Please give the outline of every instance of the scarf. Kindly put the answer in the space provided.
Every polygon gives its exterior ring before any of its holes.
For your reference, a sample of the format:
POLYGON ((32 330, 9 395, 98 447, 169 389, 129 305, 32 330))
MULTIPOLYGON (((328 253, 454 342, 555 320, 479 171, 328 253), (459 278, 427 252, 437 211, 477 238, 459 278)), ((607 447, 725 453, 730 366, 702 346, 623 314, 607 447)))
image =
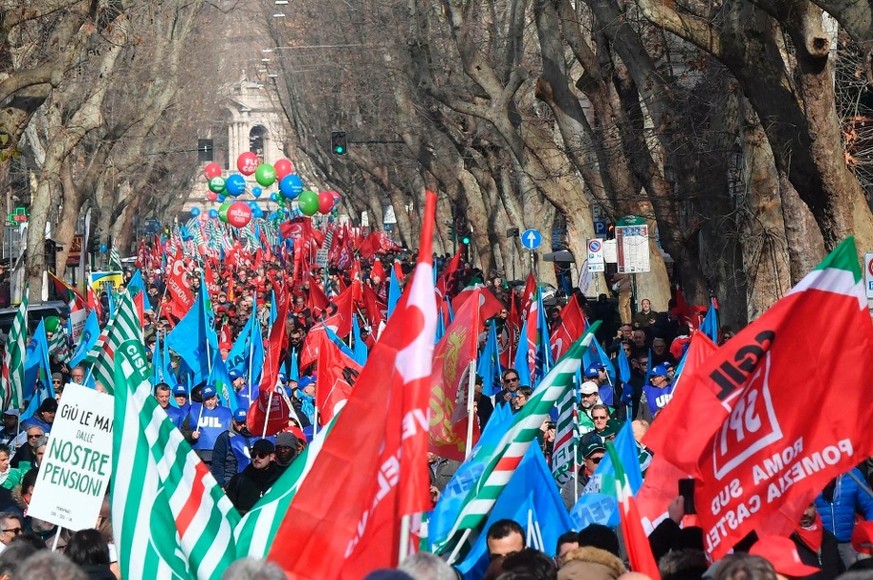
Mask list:
POLYGON ((302 404, 301 409, 306 416, 310 421, 313 425, 315 422, 315 415, 314 398, 305 393, 301 390, 297 390, 297 394, 300 399, 302 404))
POLYGON ((817 512, 814 521, 807 527, 800 525, 794 530, 799 538, 805 545, 816 553, 820 553, 823 540, 823 530, 822 521, 820 516, 817 512))

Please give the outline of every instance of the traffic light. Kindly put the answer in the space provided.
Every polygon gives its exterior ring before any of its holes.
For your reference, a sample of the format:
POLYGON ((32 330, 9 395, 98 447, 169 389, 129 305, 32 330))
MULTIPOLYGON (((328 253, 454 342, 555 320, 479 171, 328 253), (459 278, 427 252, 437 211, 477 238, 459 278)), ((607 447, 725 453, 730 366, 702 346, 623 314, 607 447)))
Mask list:
POLYGON ((331 144, 332 152, 337 155, 343 155, 347 154, 347 139, 345 131, 333 131, 331 134, 331 144))
POLYGON ((462 243, 466 245, 469 245, 471 240, 469 235, 464 235, 462 239, 462 243))

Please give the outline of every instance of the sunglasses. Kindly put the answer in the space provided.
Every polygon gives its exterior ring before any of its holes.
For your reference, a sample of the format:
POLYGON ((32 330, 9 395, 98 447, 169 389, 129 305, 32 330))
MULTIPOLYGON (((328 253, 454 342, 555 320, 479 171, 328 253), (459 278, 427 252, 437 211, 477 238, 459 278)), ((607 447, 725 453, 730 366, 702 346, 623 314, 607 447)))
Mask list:
POLYGON ((34 435, 28 434, 27 437, 29 439, 33 439, 41 437, 41 435, 40 434, 36 434, 34 435))
POLYGON ((504 378, 504 382, 518 382, 519 378, 517 377, 506 377, 508 378, 504 378))
POLYGON ((17 528, 2 529, 2 532, 7 533, 13 533, 14 535, 18 535, 22 533, 22 528, 20 527, 15 527, 17 528))
POLYGON ((608 417, 606 416, 593 416, 592 418, 595 420, 608 420, 608 417))
POLYGON ((270 456, 270 453, 257 452, 252 455, 253 458, 266 458, 270 456))

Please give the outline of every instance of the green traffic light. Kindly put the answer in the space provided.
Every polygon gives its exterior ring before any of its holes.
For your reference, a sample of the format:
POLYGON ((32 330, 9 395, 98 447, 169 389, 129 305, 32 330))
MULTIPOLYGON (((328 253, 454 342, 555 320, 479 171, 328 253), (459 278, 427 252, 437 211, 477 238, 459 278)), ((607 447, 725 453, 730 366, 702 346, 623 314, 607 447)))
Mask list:
POLYGON ((465 236, 462 241, 465 244, 469 244, 470 242, 470 238, 465 236))
POLYGON ((345 151, 344 147, 340 146, 336 146, 338 147, 335 147, 335 153, 340 155, 344 153, 345 151))

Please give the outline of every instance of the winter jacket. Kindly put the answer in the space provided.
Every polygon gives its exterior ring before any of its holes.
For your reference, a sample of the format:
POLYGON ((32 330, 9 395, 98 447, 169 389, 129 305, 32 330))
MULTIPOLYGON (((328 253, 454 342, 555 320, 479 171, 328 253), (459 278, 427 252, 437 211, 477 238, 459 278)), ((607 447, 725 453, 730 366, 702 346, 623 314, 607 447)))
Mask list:
POLYGON ((820 572, 804 577, 804 580, 833 580, 845 571, 845 566, 840 555, 837 540, 832 533, 825 529, 819 554, 810 549, 794 532, 790 537, 796 545, 801 561, 805 564, 821 568, 820 572))
POLYGON ((254 465, 250 465, 240 473, 234 476, 229 482, 226 489, 227 496, 242 515, 246 514, 270 488, 279 477, 280 472, 275 463, 271 462, 267 469, 256 469, 254 465))
MULTIPOLYGON (((816 508, 821 517, 824 528, 834 534, 840 543, 849 542, 855 525, 855 518, 856 510, 860 511, 866 520, 873 520, 873 498, 865 491, 859 487, 857 482, 847 474, 843 474, 837 477, 831 495, 828 488, 815 499, 816 508)), ((864 478, 861 472, 856 468, 851 471, 862 483, 864 478)))

